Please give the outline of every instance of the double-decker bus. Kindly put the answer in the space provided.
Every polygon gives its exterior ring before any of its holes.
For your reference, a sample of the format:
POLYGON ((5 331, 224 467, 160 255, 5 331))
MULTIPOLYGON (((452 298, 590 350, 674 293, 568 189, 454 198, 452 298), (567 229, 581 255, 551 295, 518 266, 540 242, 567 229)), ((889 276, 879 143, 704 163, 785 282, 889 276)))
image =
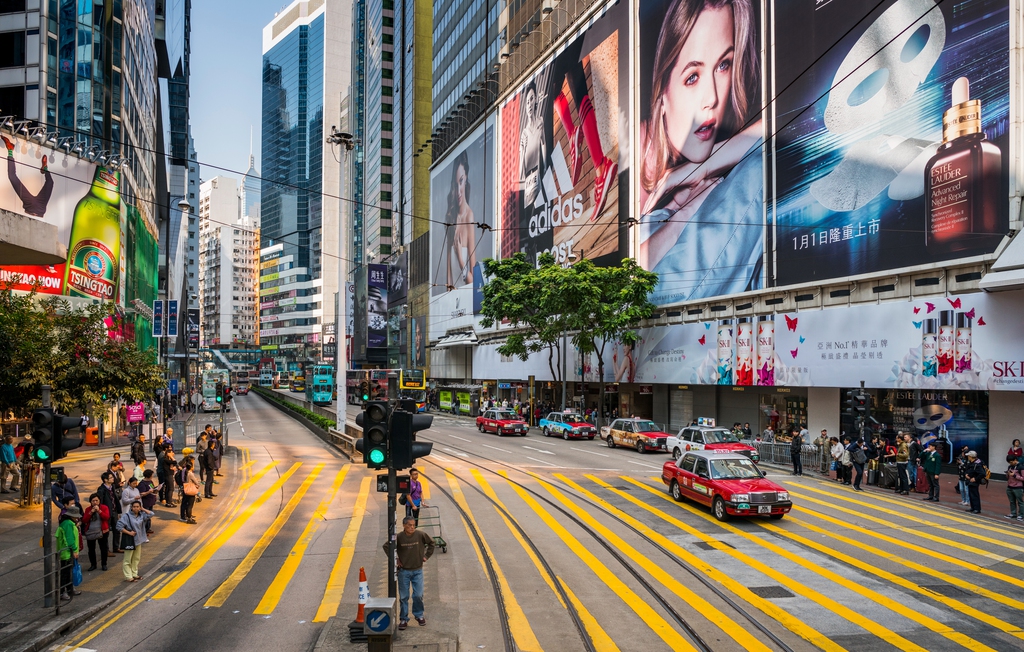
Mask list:
POLYGON ((302 373, 298 371, 298 375, 293 376, 289 384, 289 391, 297 393, 302 393, 306 391, 306 386, 305 377, 300 374, 302 373))
POLYGON ((307 400, 316 405, 326 406, 331 404, 334 396, 334 370, 331 365, 321 364, 317 364, 307 371, 309 377, 307 381, 305 390, 307 400))
POLYGON ((234 385, 236 393, 240 392, 248 392, 251 382, 251 376, 249 370, 242 370, 234 372, 234 385))
POLYGON ((410 399, 416 401, 417 411, 422 412, 426 411, 426 381, 423 370, 407 370, 403 369, 398 371, 399 375, 399 389, 400 397, 404 399, 410 399))

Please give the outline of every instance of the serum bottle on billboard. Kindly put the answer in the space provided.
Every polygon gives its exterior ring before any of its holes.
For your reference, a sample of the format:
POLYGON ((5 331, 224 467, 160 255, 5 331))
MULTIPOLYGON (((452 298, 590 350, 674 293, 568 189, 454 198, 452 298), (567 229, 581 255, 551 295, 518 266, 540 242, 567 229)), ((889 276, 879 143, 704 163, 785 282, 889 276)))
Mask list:
POLYGON ((90 192, 80 200, 74 211, 64 282, 64 295, 110 301, 115 300, 120 274, 121 236, 119 182, 120 173, 102 166, 97 166, 90 192))
POLYGON ((757 385, 766 386, 771 386, 775 384, 774 365, 775 341, 774 343, 775 327, 773 316, 768 315, 759 317, 757 327, 757 385))
POLYGON ((719 385, 733 385, 733 325, 731 320, 724 320, 719 323, 717 334, 717 345, 718 363, 717 368, 719 385))
POLYGON ((945 111, 942 119, 943 143, 925 166, 925 184, 926 248, 931 255, 941 255, 995 245, 1007 229, 1000 227, 999 197, 1001 184, 1001 153, 998 147, 987 140, 982 128, 980 99, 970 100, 969 79, 961 76, 952 84, 952 107, 945 111))
POLYGON ((972 319, 965 313, 956 313, 956 320, 955 343, 955 364, 954 369, 956 373, 963 373, 971 370, 972 360, 971 348, 972 344, 972 319))
POLYGON ((922 376, 929 377, 936 377, 938 369, 937 342, 937 319, 924 319, 922 335, 922 376))
POLYGON ((954 311, 950 310, 945 310, 940 312, 940 316, 937 347, 938 369, 938 374, 947 374, 953 372, 955 341, 954 327, 954 311))
POLYGON ((753 370, 754 366, 753 353, 753 324, 750 317, 742 317, 738 319, 735 341, 736 349, 735 370, 736 384, 742 386, 753 386, 753 370))

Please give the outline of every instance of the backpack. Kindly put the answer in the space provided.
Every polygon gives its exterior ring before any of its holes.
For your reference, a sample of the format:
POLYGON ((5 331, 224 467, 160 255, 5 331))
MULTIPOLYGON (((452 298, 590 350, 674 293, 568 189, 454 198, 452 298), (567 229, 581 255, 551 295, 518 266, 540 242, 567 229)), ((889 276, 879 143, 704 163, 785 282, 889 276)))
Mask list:
POLYGON ((988 485, 991 476, 991 472, 987 465, 982 464, 984 471, 984 476, 979 484, 983 485, 988 485))
POLYGON ((862 465, 866 463, 867 459, 866 453, 860 448, 856 448, 852 454, 851 457, 854 462, 862 465))

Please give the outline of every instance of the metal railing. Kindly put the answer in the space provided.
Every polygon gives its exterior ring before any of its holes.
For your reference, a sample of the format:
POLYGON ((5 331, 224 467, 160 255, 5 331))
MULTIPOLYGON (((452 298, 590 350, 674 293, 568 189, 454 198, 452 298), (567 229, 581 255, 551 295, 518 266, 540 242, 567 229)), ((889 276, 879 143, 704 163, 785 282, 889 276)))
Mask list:
MULTIPOLYGON (((743 442, 757 448, 760 460, 763 463, 787 466, 792 465, 791 447, 789 443, 773 443, 747 440, 743 442)), ((801 449, 801 461, 805 469, 825 472, 829 470, 832 459, 828 448, 819 447, 815 444, 804 444, 801 449)))

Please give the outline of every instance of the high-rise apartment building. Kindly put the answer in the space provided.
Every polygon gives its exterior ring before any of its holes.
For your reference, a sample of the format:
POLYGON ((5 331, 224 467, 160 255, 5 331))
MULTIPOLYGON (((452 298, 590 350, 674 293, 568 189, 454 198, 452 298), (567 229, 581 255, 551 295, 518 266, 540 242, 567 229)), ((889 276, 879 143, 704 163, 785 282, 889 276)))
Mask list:
POLYGON ((242 200, 244 196, 236 179, 219 175, 200 185, 200 246, 199 259, 201 318, 201 346, 219 348, 250 348, 256 344, 258 336, 258 294, 257 285, 259 237, 258 218, 242 214, 242 200))
POLYGON ((296 0, 276 16, 263 30, 262 176, 260 205, 261 235, 260 291, 261 347, 280 364, 290 364, 292 369, 320 357, 323 323, 334 321, 334 294, 337 290, 339 242, 339 209, 340 161, 323 149, 330 126, 340 124, 342 96, 349 89, 352 23, 351 0, 296 0))

